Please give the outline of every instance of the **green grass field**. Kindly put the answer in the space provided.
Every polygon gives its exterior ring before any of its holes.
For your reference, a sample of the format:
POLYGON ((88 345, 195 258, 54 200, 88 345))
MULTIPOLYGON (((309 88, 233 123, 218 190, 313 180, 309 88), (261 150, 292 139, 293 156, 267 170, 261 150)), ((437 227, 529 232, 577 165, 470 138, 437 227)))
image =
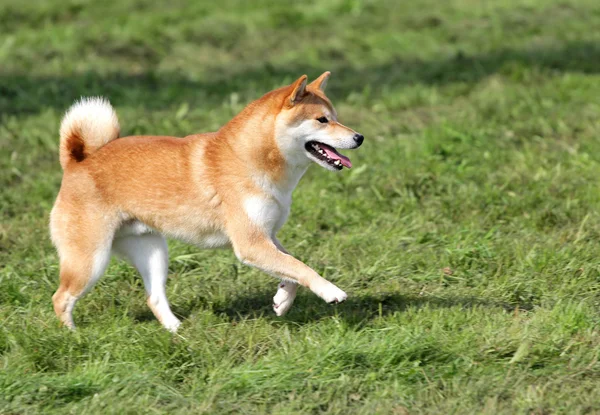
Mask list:
POLYGON ((221 414, 256 413, 401 414, 600 413, 600 4, 597 0, 407 1, 330 0, 286 4, 277 0, 237 1, 44 1, 0 0, 0 413, 94 414, 117 413, 221 414), (327 69, 333 72, 327 89, 343 122, 366 135, 365 144, 351 155, 355 167, 338 175, 312 166, 296 191, 291 216, 280 235, 287 249, 351 295, 346 303, 331 307, 303 289, 287 317, 277 318, 270 308, 277 281, 239 263, 231 251, 205 251, 172 241, 168 296, 183 324, 178 336, 166 332, 147 309, 141 279, 130 266, 115 260, 94 290, 79 303, 75 313, 76 333, 60 328, 50 301, 58 282, 57 256, 49 240, 48 215, 62 180, 58 159, 58 126, 65 109, 80 95, 108 96, 120 116, 123 134, 186 134, 217 129, 253 99, 306 73, 312 79, 327 69))

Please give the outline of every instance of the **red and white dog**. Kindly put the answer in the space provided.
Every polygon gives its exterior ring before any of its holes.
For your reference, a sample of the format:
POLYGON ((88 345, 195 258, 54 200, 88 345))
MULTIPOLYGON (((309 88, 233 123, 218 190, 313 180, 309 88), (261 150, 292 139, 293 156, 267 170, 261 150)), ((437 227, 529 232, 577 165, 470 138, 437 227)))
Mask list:
POLYGON ((85 98, 73 105, 65 115, 60 128, 60 162, 64 172, 61 188, 51 214, 51 234, 60 258, 60 285, 53 298, 55 312, 67 327, 74 328, 72 313, 75 304, 96 282, 104 272, 112 252, 126 258, 139 270, 144 282, 149 306, 157 318, 168 330, 176 331, 181 322, 172 313, 165 294, 168 265, 166 237, 176 238, 207 248, 231 246, 239 260, 281 279, 273 304, 276 315, 283 315, 294 301, 298 284, 305 286, 329 303, 345 301, 346 293, 285 251, 275 236, 289 215, 293 191, 311 161, 333 172, 351 166, 350 160, 335 149, 355 149, 363 143, 363 136, 338 122, 336 112, 324 91, 330 72, 326 72, 307 86, 307 76, 302 76, 292 84, 272 91, 250 104, 217 132, 191 135, 184 138, 157 136, 135 136, 119 138, 119 122, 111 105, 103 98, 85 98))

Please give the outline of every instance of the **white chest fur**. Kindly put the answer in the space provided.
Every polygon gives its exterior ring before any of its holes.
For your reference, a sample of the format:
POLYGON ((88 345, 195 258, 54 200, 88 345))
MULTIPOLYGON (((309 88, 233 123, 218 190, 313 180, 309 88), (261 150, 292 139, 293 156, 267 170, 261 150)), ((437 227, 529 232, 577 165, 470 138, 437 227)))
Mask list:
POLYGON ((257 186, 262 192, 256 195, 250 196, 243 200, 244 211, 245 210, 250 220, 269 235, 275 236, 276 234, 286 221, 290 211, 292 199, 292 193, 302 176, 306 170, 307 166, 301 166, 289 169, 285 179, 276 184, 272 182, 266 177, 254 177, 254 181, 257 186))
POLYGON ((285 222, 289 214, 291 202, 291 195, 283 200, 278 200, 271 197, 263 196, 253 196, 249 197, 244 200, 244 208, 250 220, 267 234, 271 235, 275 235, 285 222))

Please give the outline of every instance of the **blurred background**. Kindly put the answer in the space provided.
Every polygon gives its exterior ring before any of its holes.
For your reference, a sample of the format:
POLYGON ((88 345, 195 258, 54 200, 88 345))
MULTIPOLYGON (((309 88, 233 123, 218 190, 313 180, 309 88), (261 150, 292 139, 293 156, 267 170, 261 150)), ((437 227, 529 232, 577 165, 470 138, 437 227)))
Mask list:
POLYGON ((0 413, 118 412, 219 413, 592 413, 600 410, 600 318, 599 207, 600 147, 600 4, 595 0, 412 1, 320 0, 303 2, 257 1, 32 1, 0 0, 0 399, 0 413), (59 188, 58 129, 62 113, 80 96, 99 95, 109 98, 119 115, 123 135, 148 134, 181 136, 218 129, 250 101, 305 74, 312 80, 326 70, 332 71, 327 91, 344 123, 366 135, 364 146, 349 154, 355 167, 336 175, 312 166, 295 193, 291 216, 279 235, 290 252, 350 293, 349 301, 334 308, 303 291, 289 315, 278 320, 270 309, 277 281, 239 264, 229 251, 204 251, 172 241, 169 298, 184 323, 180 338, 164 332, 146 308, 141 280, 128 265, 115 261, 92 293, 79 303, 74 316, 80 330, 73 335, 59 328, 49 300, 57 285, 57 259, 47 232, 48 215, 59 188))

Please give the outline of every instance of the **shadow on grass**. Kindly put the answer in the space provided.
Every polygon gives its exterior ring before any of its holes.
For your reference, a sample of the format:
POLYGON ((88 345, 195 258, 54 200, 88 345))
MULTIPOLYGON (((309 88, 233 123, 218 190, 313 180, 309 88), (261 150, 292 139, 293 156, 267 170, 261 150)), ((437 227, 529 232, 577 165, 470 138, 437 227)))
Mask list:
MULTIPOLYGON (((274 320, 284 323, 303 324, 334 316, 351 325, 360 325, 372 320, 402 312, 410 308, 443 308, 460 307, 466 309, 478 307, 493 309, 499 308, 512 313, 515 309, 530 310, 534 307, 532 303, 508 303, 473 297, 464 297, 456 296, 447 298, 393 293, 352 297, 343 303, 335 305, 327 304, 309 292, 300 293, 289 313, 284 317, 277 317, 271 307, 274 292, 264 291, 233 298, 225 304, 212 304, 212 309, 215 314, 225 315, 232 321, 239 321, 258 317, 270 320, 274 320)), ((181 307, 174 307, 174 313, 184 319, 190 316, 197 308, 208 306, 202 301, 192 300, 191 304, 181 307)), ((154 318, 149 314, 135 317, 139 322, 154 318)))
POLYGON ((542 47, 522 50, 504 49, 480 55, 469 55, 461 52, 436 60, 422 60, 393 57, 386 63, 358 68, 341 59, 334 60, 329 56, 323 56, 323 65, 318 67, 303 65, 274 66, 270 64, 226 68, 207 79, 194 80, 177 73, 161 73, 147 72, 137 75, 118 72, 104 75, 93 72, 60 76, 36 77, 15 73, 0 73, 0 114, 14 115, 40 112, 46 108, 64 109, 82 95, 102 95, 108 97, 117 106, 130 106, 151 109, 160 109, 187 102, 194 106, 213 107, 234 92, 241 93, 244 99, 252 99, 305 73, 314 78, 325 70, 331 70, 335 76, 329 88, 333 97, 346 96, 351 92, 362 92, 365 87, 370 87, 370 97, 377 97, 384 89, 409 84, 419 83, 431 85, 440 85, 458 82, 472 84, 494 73, 499 73, 518 78, 523 76, 522 69, 531 68, 562 72, 600 73, 600 44, 590 41, 575 41, 556 47, 542 47))

